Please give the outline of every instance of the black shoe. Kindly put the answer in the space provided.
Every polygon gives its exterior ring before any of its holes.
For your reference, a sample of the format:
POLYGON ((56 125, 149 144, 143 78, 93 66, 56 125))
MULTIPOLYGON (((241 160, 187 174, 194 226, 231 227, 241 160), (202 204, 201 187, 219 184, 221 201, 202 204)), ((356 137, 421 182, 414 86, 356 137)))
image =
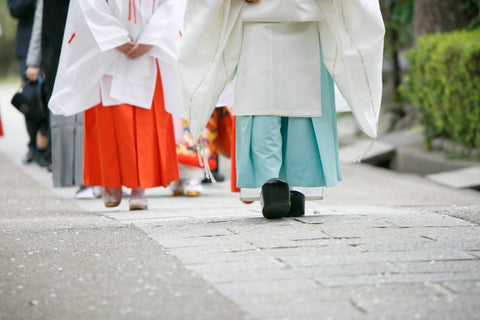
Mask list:
POLYGON ((305 195, 302 193, 298 191, 293 190, 291 191, 290 192, 290 197, 291 207, 287 217, 299 217, 304 215, 305 213, 305 195))
POLYGON ((42 167, 48 168, 51 164, 51 158, 50 153, 46 150, 39 150, 37 153, 36 160, 37 164, 42 167))
POLYGON ((222 182, 226 179, 225 178, 223 175, 216 171, 214 171, 213 174, 214 177, 217 182, 222 182))
MULTIPOLYGON (((221 174, 216 171, 212 171, 212 174, 216 182, 223 182, 225 179, 225 177, 221 174)), ((212 183, 212 180, 209 178, 205 177, 202 181, 202 184, 207 184, 212 183)))
POLYGON ((26 164, 33 162, 35 159, 35 157, 36 153, 34 148, 29 148, 28 152, 22 160, 23 163, 26 164))
POLYGON ((290 192, 289 187, 287 182, 283 180, 278 178, 274 178, 269 180, 262 186, 261 195, 262 214, 267 219, 275 219, 282 218, 287 216, 289 212, 291 207, 290 198, 290 192))

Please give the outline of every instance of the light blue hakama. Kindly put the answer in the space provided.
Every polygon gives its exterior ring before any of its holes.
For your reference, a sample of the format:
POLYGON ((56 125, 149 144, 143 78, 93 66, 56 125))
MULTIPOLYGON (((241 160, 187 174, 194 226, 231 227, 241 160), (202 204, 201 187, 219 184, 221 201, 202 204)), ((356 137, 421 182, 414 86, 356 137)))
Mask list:
POLYGON ((317 195, 307 194, 307 198, 321 198, 322 187, 333 187, 342 179, 340 169, 333 79, 322 62, 320 67, 321 87, 321 99, 322 117, 290 117, 270 115, 252 116, 236 116, 236 151, 237 187, 244 189, 261 187, 268 179, 280 177, 288 182, 291 188, 304 190, 306 189, 319 190, 317 195))

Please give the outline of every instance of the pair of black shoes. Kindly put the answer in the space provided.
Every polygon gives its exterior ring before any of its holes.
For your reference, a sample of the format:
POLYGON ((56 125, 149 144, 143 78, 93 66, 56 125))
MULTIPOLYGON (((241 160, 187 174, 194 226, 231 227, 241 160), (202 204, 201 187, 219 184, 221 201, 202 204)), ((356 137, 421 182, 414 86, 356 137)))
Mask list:
POLYGON ((285 217, 299 217, 305 215, 305 196, 301 192, 289 189, 289 186, 287 182, 278 178, 274 178, 269 180, 262 186, 261 195, 262 214, 267 219, 277 219, 285 217))
POLYGON ((50 150, 46 149, 43 149, 29 148, 28 152, 22 160, 22 163, 27 164, 34 162, 35 162, 41 167, 48 167, 50 166, 52 161, 51 158, 51 154, 50 150))
POLYGON ((37 150, 36 156, 35 159, 36 162, 40 167, 47 168, 50 166, 51 166, 52 161, 51 157, 51 153, 50 150, 46 149, 42 150, 37 150))

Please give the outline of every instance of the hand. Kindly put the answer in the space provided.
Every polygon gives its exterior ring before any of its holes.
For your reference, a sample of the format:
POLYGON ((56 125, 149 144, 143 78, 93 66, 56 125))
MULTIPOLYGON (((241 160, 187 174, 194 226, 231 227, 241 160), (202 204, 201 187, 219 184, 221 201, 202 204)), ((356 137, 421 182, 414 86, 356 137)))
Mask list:
POLYGON ((152 45, 140 44, 135 44, 134 46, 126 55, 128 58, 133 59, 137 58, 143 55, 153 48, 152 47, 152 45))
POLYGON ((130 50, 135 46, 135 43, 130 41, 129 41, 115 48, 119 51, 127 55, 130 50))
POLYGON ((40 67, 36 66, 28 66, 27 70, 26 71, 26 78, 29 80, 34 82, 37 81, 40 75, 40 67))

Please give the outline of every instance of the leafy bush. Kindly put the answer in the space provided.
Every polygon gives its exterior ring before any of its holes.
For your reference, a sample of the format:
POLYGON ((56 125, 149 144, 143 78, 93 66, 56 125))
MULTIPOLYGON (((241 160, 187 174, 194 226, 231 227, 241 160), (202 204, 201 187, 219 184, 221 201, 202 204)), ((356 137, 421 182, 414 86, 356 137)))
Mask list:
POLYGON ((0 78, 2 78, 13 74, 16 75, 18 74, 18 64, 17 60, 15 56, 15 41, 16 29, 17 21, 11 17, 5 0, 0 0, 0 22, 2 30, 2 34, 0 37, 0 78))
POLYGON ((403 80, 400 90, 403 95, 412 102, 418 112, 418 116, 424 128, 425 141, 428 149, 431 149, 431 141, 437 137, 449 139, 469 149, 480 149, 480 30, 433 34, 429 34, 416 39, 414 47, 406 54, 410 65, 409 69, 403 80))

